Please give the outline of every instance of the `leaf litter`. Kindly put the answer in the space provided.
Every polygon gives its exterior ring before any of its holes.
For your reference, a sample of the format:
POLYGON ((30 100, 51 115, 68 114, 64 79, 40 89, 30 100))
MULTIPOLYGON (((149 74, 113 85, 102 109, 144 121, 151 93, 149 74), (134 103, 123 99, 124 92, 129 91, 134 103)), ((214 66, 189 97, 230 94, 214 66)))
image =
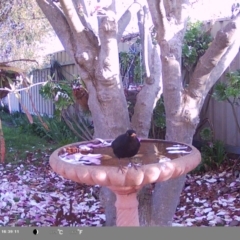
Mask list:
MULTIPOLYGON (((0 164, 0 226, 93 226, 100 227, 105 225, 105 214, 99 200, 99 186, 89 186, 68 180, 53 172, 48 162, 49 158, 49 154, 42 152, 36 151, 30 155, 25 162, 16 163, 0 164)), ((204 174, 188 174, 186 180, 185 186, 181 194, 178 206, 173 221, 173 226, 199 226, 203 227, 212 226, 240 226, 240 178, 239 173, 240 165, 240 161, 229 159, 226 164, 216 171, 212 171, 204 174)))

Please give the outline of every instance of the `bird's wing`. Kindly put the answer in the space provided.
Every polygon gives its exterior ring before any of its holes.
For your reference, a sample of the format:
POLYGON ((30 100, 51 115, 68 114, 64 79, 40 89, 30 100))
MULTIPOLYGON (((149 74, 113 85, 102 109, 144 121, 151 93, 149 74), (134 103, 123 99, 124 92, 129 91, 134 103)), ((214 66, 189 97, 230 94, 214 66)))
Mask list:
POLYGON ((111 143, 111 145, 114 149, 114 147, 120 148, 123 147, 128 143, 127 139, 127 135, 126 137, 123 137, 122 135, 118 137, 111 143))

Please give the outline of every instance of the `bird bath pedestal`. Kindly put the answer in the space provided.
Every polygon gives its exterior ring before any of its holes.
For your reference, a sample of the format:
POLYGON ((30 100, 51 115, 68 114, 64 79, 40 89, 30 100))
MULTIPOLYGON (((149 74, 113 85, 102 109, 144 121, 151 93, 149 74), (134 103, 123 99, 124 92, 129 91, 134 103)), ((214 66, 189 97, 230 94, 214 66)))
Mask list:
POLYGON ((65 178, 80 183, 84 183, 90 185, 96 185, 105 186, 112 190, 116 195, 116 204, 115 202, 117 216, 116 223, 117 226, 139 226, 138 203, 137 196, 137 192, 146 184, 164 181, 175 178, 187 173, 195 168, 201 162, 201 156, 199 151, 193 146, 182 143, 151 139, 141 139, 141 146, 137 155, 132 158, 141 165, 136 169, 133 167, 126 167, 126 171, 122 173, 118 168, 120 160, 123 166, 128 164, 128 159, 123 159, 119 160, 113 155, 113 151, 110 145, 111 140, 105 140, 106 146, 100 146, 101 142, 82 142, 70 144, 55 150, 50 157, 50 164, 53 170, 65 178), (73 153, 82 159, 90 157, 90 160, 94 153, 98 158, 94 165, 87 165, 82 163, 76 159, 70 159, 73 153), (87 146, 92 146, 90 153, 85 151, 87 146))

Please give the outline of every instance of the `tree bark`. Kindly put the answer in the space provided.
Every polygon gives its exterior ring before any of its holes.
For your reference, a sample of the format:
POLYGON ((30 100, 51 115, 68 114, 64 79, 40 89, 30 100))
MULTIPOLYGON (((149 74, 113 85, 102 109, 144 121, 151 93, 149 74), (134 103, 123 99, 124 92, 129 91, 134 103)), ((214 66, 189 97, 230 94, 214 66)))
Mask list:
POLYGON ((200 111, 203 104, 206 96, 209 91, 224 71, 228 65, 222 64, 224 59, 230 64, 233 59, 237 53, 235 45, 239 46, 239 38, 237 37, 240 31, 239 28, 240 20, 238 16, 235 20, 229 23, 225 26, 223 30, 219 31, 218 32, 215 38, 210 46, 203 56, 200 58, 194 71, 188 88, 186 89, 189 96, 195 98, 198 102, 198 107, 200 111), (213 74, 217 72, 218 72, 218 76, 213 74), (234 54, 229 55, 234 50, 234 54), (226 58, 227 55, 228 61, 226 58))
POLYGON ((141 8, 141 4, 134 2, 129 7, 124 13, 121 17, 118 22, 118 29, 117 38, 118 42, 120 42, 124 31, 125 31, 126 28, 132 20, 133 18, 141 8))
MULTIPOLYGON (((149 130, 151 122, 152 113, 157 101, 161 95, 162 89, 161 67, 160 54, 160 50, 158 45, 153 45, 151 37, 148 31, 145 30, 149 29, 149 20, 146 19, 145 23, 141 22, 140 27, 142 30, 141 35, 143 36, 146 34, 145 42, 141 44, 149 49, 146 61, 148 61, 148 65, 150 66, 150 76, 145 76, 145 84, 141 91, 137 94, 137 100, 134 109, 134 113, 132 119, 132 128, 135 129, 139 137, 148 137, 149 130)), ((143 188, 138 194, 139 202, 139 215, 140 225, 149 225, 151 218, 151 196, 149 193, 149 185, 143 188)), ((106 213, 106 226, 114 226, 116 223, 116 210, 114 204, 116 199, 115 195, 110 190, 106 188, 101 188, 101 201, 104 205, 106 213)))
MULTIPOLYGON (((105 139, 114 138, 128 129, 130 125, 126 99, 124 94, 122 82, 120 81, 119 74, 118 45, 117 44, 117 30, 118 26, 116 20, 114 12, 110 10, 99 19, 99 40, 93 32, 83 28, 81 22, 76 19, 76 12, 71 1, 66 1, 62 0, 60 3, 63 8, 63 12, 51 0, 36 0, 41 9, 48 19, 62 43, 65 49, 72 57, 78 68, 82 79, 86 85, 89 95, 88 103, 94 124, 94 137, 99 137, 105 139), (73 24, 71 21, 71 15, 74 15, 76 20, 73 24)), ((115 195, 108 188, 101 188, 102 203, 105 207, 106 217, 106 225, 115 225, 115 221, 116 213, 114 205, 115 199, 115 195)))
POLYGON ((93 32, 83 26, 73 5, 72 1, 60 0, 62 10, 50 0, 36 0, 41 9, 48 19, 62 43, 66 51, 71 55, 77 66, 89 93, 89 98, 88 103, 92 116, 94 124, 94 137, 107 138, 114 138, 118 135, 124 132, 129 128, 130 124, 127 108, 127 104, 124 93, 122 83, 119 77, 119 65, 118 56, 117 33, 117 24, 114 11, 108 10, 105 15, 101 16, 99 23, 99 32, 100 46, 98 39, 93 32))
MULTIPOLYGON (((163 85, 163 94, 165 106, 166 118, 166 139, 172 141, 189 142, 189 139, 186 139, 186 134, 183 130, 184 123, 180 117, 181 109, 182 88, 181 69, 181 45, 185 31, 187 13, 181 10, 185 8, 184 1, 179 1, 169 2, 161 0, 156 0, 154 1, 148 0, 149 7, 157 33, 157 41, 161 48, 161 52, 163 85), (177 9, 175 5, 179 7, 177 9)), ((185 182, 185 175, 181 177, 161 183, 156 183, 152 198, 152 212, 150 225, 157 226, 171 226, 173 217, 179 200, 179 197, 185 182)))
POLYGON ((114 15, 112 11, 110 16, 103 17, 100 22, 99 29, 99 37, 101 42, 101 46, 98 59, 96 61, 95 78, 98 81, 91 81, 91 83, 94 82, 96 91, 96 98, 92 98, 89 101, 89 106, 92 113, 93 119, 95 120, 94 125, 95 136, 106 138, 114 138, 118 135, 126 131, 129 127, 129 118, 127 108, 127 104, 126 99, 124 93, 122 81, 120 81, 119 74, 119 65, 118 52, 117 37, 116 33, 117 29, 117 23, 114 15), (98 109, 93 109, 97 107, 96 106, 96 100, 97 98, 100 104, 98 109))
POLYGON ((159 46, 152 43, 152 39, 149 30, 150 26, 150 17, 148 13, 146 6, 142 6, 142 10, 138 11, 139 19, 139 28, 141 43, 143 50, 143 56, 144 66, 146 73, 144 77, 144 86, 137 96, 137 100, 134 109, 134 113, 132 117, 132 126, 136 131, 139 137, 143 137, 144 138, 148 137, 151 121, 153 109, 155 108, 156 104, 162 93, 162 70, 160 58, 160 51, 159 46), (140 16, 141 12, 144 15, 140 16))

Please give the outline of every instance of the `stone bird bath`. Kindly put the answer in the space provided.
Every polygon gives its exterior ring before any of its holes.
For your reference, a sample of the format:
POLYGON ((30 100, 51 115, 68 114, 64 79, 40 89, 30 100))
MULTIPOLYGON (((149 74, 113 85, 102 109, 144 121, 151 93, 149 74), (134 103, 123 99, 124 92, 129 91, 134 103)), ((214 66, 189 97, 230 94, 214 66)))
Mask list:
POLYGON ((137 170, 133 167, 128 167, 129 159, 121 159, 121 164, 127 167, 125 172, 118 171, 119 161, 114 155, 111 146, 111 140, 105 140, 97 139, 89 142, 80 142, 67 145, 55 150, 50 157, 50 165, 55 172, 67 179, 80 183, 84 183, 90 185, 96 185, 105 186, 112 190, 116 195, 116 205, 117 218, 116 222, 117 226, 139 226, 138 204, 137 193, 144 185, 157 182, 166 181, 172 178, 176 178, 194 169, 201 162, 201 156, 199 151, 193 146, 182 143, 151 139, 142 139, 140 149, 137 155, 133 156, 133 162, 140 164, 137 170))

